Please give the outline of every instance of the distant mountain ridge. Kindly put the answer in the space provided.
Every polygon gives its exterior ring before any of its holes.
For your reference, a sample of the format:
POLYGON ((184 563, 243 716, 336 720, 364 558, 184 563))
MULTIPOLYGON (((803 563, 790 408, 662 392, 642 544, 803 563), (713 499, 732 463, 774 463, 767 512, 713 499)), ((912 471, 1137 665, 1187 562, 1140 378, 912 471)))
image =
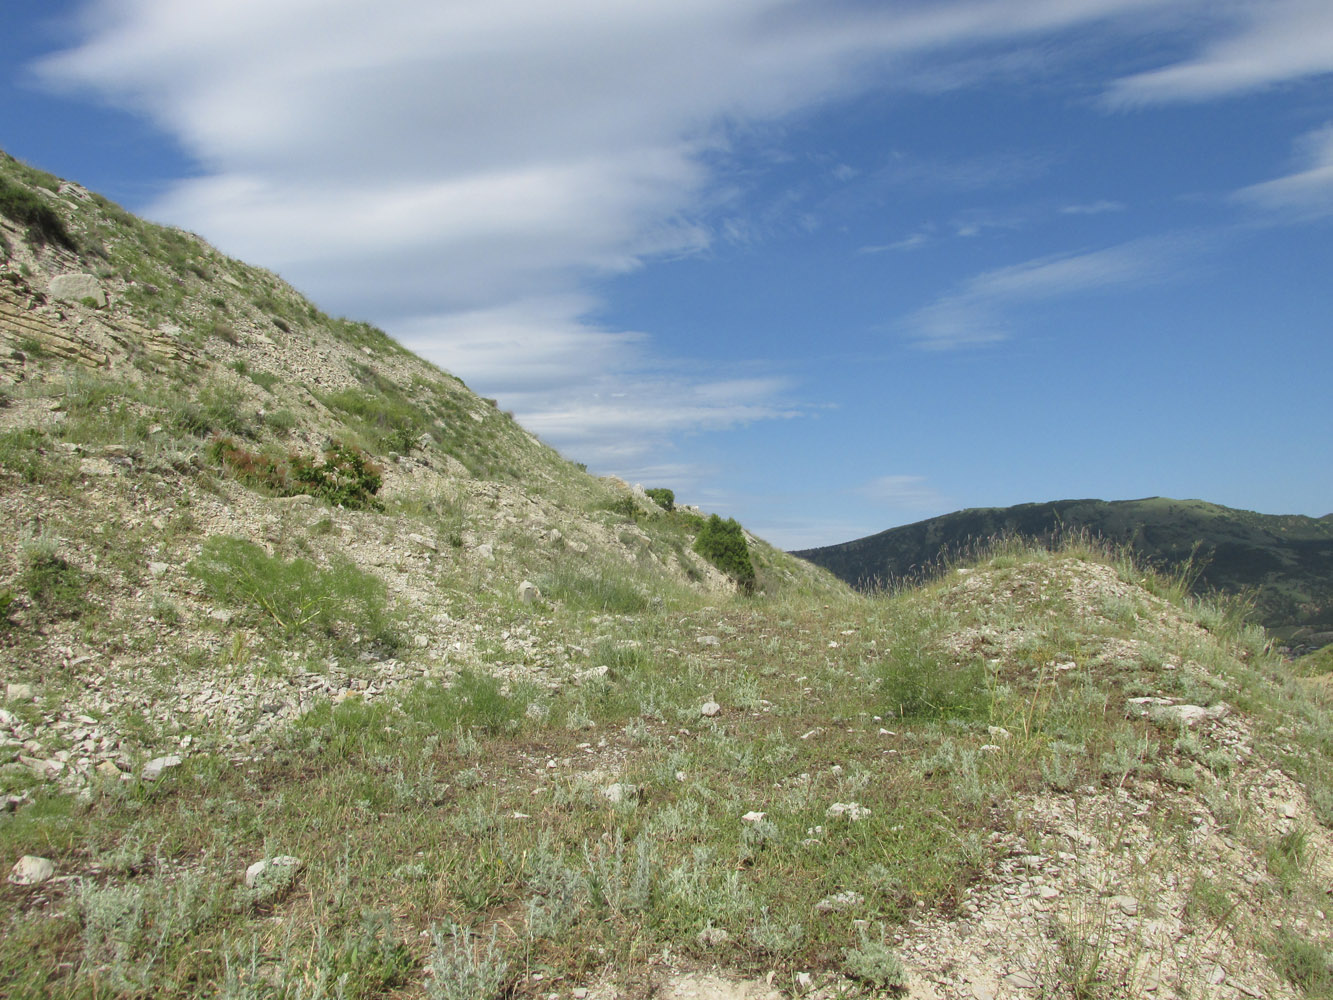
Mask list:
POLYGON ((1333 641, 1333 513, 1317 519, 1301 515, 1266 515, 1202 501, 1153 497, 1120 501, 1076 499, 994 508, 969 509, 895 528, 841 544, 797 551, 793 554, 826 568, 854 586, 867 589, 893 582, 919 580, 943 564, 995 538, 1016 536, 1044 540, 1084 530, 1113 544, 1128 546, 1141 560, 1167 571, 1183 567, 1193 556, 1197 591, 1254 592, 1257 619, 1281 638, 1299 645, 1323 645, 1333 641))

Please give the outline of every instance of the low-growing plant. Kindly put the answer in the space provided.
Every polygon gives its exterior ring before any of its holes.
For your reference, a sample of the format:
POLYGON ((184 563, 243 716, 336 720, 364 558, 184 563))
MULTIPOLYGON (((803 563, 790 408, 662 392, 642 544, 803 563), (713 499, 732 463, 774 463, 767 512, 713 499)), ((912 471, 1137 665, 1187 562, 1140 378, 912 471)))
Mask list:
POLYGON ((572 564, 560 563, 553 571, 539 578, 539 588, 544 596, 550 599, 564 602, 574 607, 593 611, 634 614, 648 607, 648 599, 632 582, 621 575, 610 572, 586 571, 572 564))
POLYGON ((694 550, 732 579, 746 592, 753 590, 756 576, 742 527, 735 519, 729 518, 725 520, 713 513, 700 529, 694 545, 694 550))
POLYGON ((647 496, 668 512, 673 511, 675 506, 675 492, 668 488, 649 488, 644 491, 647 496))
POLYGON ((896 952, 886 944, 883 938, 873 939, 862 928, 859 946, 844 950, 844 970, 849 977, 881 989, 903 990, 907 984, 906 972, 896 952))
POLYGON ((206 539, 199 556, 186 568, 215 598, 231 606, 247 608, 265 616, 286 632, 331 632, 339 628, 358 630, 364 636, 376 637, 387 628, 384 582, 347 561, 337 561, 326 570, 305 559, 286 560, 278 556, 271 556, 255 543, 228 536, 213 536, 206 539))
POLYGON ((319 462, 294 452, 286 454, 250 451, 229 437, 214 439, 209 450, 210 457, 234 477, 248 485, 261 487, 280 496, 313 495, 330 503, 353 509, 379 509, 377 494, 382 484, 382 470, 359 449, 337 442, 331 444, 319 462))
POLYGON ((87 607, 88 576, 53 550, 38 549, 27 554, 24 560, 24 567, 17 580, 18 585, 27 593, 32 609, 53 617, 70 618, 79 616, 87 607))
POLYGON ((448 921, 443 931, 439 926, 432 926, 431 978, 427 982, 427 997, 431 1000, 497 1000, 503 994, 510 964, 503 956, 493 931, 485 946, 474 945, 472 932, 467 928, 448 921))

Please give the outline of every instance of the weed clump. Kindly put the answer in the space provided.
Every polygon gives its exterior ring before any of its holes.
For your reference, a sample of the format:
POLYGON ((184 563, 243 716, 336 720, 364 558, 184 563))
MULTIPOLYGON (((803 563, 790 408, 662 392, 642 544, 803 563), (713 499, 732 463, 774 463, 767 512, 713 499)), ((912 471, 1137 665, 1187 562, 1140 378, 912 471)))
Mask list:
POLYGON ((756 576, 742 528, 734 518, 723 520, 714 513, 702 526, 694 544, 694 549, 717 568, 735 581, 745 592, 754 590, 756 576))
POLYGON ((205 541, 200 555, 187 566, 189 573, 201 582, 213 597, 229 605, 251 609, 274 621, 285 633, 332 633, 339 627, 349 627, 366 636, 375 637, 386 631, 386 600, 383 582, 347 561, 322 569, 306 559, 285 560, 279 556, 269 556, 259 545, 233 537, 214 535, 205 541))
POLYGON ((32 608, 58 618, 76 618, 87 608, 86 596, 88 580, 84 573, 55 552, 39 549, 28 554, 24 569, 18 578, 18 584, 28 595, 32 608))
POLYGON ((26 237, 31 244, 38 246, 53 243, 77 253, 78 244, 69 232, 59 214, 43 198, 24 187, 0 178, 0 213, 16 222, 27 226, 26 237))
POLYGON ((352 446, 336 442, 330 445, 320 462, 294 452, 286 455, 256 452, 244 448, 232 439, 223 437, 215 440, 210 448, 211 457, 233 476, 245 484, 269 490, 280 496, 312 495, 335 505, 357 510, 381 509, 376 496, 382 484, 382 470, 363 452, 352 446))

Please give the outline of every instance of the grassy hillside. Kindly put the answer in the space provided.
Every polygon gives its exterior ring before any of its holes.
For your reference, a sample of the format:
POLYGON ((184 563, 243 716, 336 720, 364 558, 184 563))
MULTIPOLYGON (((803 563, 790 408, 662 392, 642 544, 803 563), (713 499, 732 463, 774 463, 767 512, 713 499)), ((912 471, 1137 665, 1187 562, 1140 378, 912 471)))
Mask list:
POLYGON ((1127 546, 1137 558, 1168 573, 1185 573, 1200 594, 1211 590, 1253 596, 1257 619, 1281 638, 1298 644, 1321 645, 1333 639, 1333 516, 1316 519, 1295 515, 1265 515, 1200 501, 1156 497, 1129 501, 1071 500, 997 508, 970 509, 889 530, 851 542, 794 553, 861 587, 917 579, 995 538, 1058 539, 1072 533, 1087 532, 1114 545, 1127 546))
MULTIPOLYGON (((1265 635, 1105 548, 1003 546, 918 588, 869 597, 747 535, 748 570, 727 576, 694 550, 707 521, 565 461, 491 404, 367 325, 327 317, 272 275, 225 258, 194 237, 141 222, 81 189, 3 159, 0 174, 0 861, 0 996, 19 998, 431 998, 435 1000, 913 996, 938 997, 1328 996, 1333 989, 1325 908, 1333 846, 1333 727, 1322 677, 1300 677, 1267 651, 1265 635)), ((728 566, 742 564, 735 533, 724 531, 728 566)))

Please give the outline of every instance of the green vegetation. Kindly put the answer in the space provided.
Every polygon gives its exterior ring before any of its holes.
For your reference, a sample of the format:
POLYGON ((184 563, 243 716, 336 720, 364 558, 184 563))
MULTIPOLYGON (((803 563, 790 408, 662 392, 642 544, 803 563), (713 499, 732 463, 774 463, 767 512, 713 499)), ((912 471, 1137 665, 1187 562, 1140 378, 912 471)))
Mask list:
POLYGON ((675 505, 675 495, 673 490, 666 488, 649 488, 644 491, 647 496, 655 502, 667 512, 673 512, 675 505))
POLYGON ((738 522, 730 518, 725 521, 715 514, 710 516, 699 530, 694 546, 696 551, 748 592, 754 588, 756 576, 743 530, 738 522))
POLYGON ((312 495, 332 504, 360 510, 380 508, 376 496, 382 484, 382 470, 357 448, 335 442, 326 449, 322 461, 317 463, 298 453, 256 452, 246 449, 230 438, 214 439, 209 448, 211 457, 240 482, 267 490, 278 496, 312 495))
POLYGON ((213 536, 205 540, 200 556, 188 565, 189 572, 205 586, 211 595, 226 606, 242 609, 269 619, 285 633, 340 634, 349 639, 359 635, 379 639, 389 628, 384 587, 380 580, 344 561, 323 569, 303 558, 289 560, 269 555, 257 544, 233 537, 213 536))
POLYGON ((20 185, 13 183, 0 175, 0 213, 18 223, 27 227, 26 237, 30 243, 39 246, 52 243, 72 251, 78 251, 78 244, 69 232, 63 220, 47 199, 20 185))
MULTIPOLYGON (((1040 546, 1012 538, 966 545, 968 565, 938 565, 917 585, 856 594, 823 572, 747 536, 736 522, 675 509, 671 490, 651 490, 655 505, 562 459, 498 409, 366 325, 328 318, 272 275, 225 259, 195 237, 138 221, 104 200, 65 194, 53 203, 84 247, 83 265, 118 283, 112 373, 23 349, 0 431, 0 681, 17 685, 0 718, 0 857, 48 857, 58 876, 38 886, 4 885, 0 995, 18 998, 288 1000, 565 997, 606 980, 624 996, 652 996, 676 970, 716 968, 793 996, 885 997, 921 980, 970 972, 936 947, 965 935, 982 969, 1018 966, 1039 980, 1031 995, 1099 997, 1187 994, 1220 967, 1257 989, 1328 995, 1327 867, 1333 821, 1333 694, 1326 657, 1285 665, 1236 601, 1192 594, 1203 557, 1145 568, 1128 548, 1070 530, 1040 546), (707 586, 705 560, 741 583, 742 595, 707 586), (143 764, 169 753, 183 760, 148 781, 143 764), (247 886, 248 867, 274 862, 247 886), (281 502, 303 492, 326 502, 281 502)), ((49 256, 18 247, 29 273, 4 269, 19 295, 37 286, 49 256)), ((47 201, 44 175, 0 161, 0 176, 47 201)), ((1294 519, 1281 527, 1317 555, 1323 542, 1294 519)), ((1155 501, 1164 523, 1183 514, 1177 501, 1155 501)))
POLYGON ((33 610, 46 617, 71 618, 79 616, 87 606, 88 576, 50 548, 40 545, 26 553, 23 568, 16 581, 20 589, 25 592, 33 610))
POLYGON ((1194 500, 1150 499, 1126 501, 1070 500, 1049 503, 966 510, 893 529, 851 542, 793 553, 826 568, 855 587, 874 588, 919 581, 981 550, 996 539, 1019 538, 1058 547, 1065 540, 1083 534, 1130 552, 1140 563, 1170 575, 1182 574, 1195 594, 1204 595, 1214 592, 1253 599, 1256 619, 1285 640, 1321 644, 1333 637, 1333 521, 1294 515, 1264 515, 1194 500))

